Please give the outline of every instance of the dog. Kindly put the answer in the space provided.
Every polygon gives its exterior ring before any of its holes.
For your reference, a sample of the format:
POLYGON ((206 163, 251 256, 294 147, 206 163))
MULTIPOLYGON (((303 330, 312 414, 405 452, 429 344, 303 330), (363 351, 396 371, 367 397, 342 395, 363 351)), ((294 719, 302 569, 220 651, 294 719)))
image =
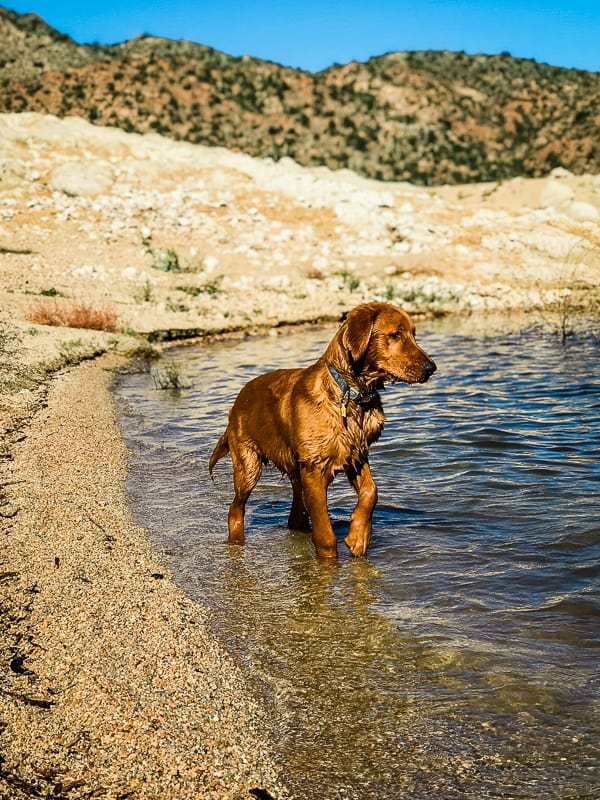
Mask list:
POLYGON ((372 478, 368 458, 369 448, 379 437, 383 429, 384 415, 379 391, 388 383, 425 383, 436 370, 436 364, 416 342, 414 324, 408 313, 389 303, 371 302, 357 306, 350 311, 321 357, 308 368, 279 369, 254 378, 242 388, 230 411, 228 424, 209 461, 209 473, 212 477, 215 464, 229 452, 232 461, 235 495, 228 512, 228 541, 233 544, 244 544, 244 517, 246 503, 260 476, 263 464, 271 463, 290 478, 293 495, 288 527, 295 530, 312 530, 312 538, 318 557, 326 562, 337 559, 337 542, 327 508, 327 490, 336 474, 344 472, 358 497, 344 542, 354 556, 365 556, 371 539, 372 516, 377 500, 377 487, 372 478))

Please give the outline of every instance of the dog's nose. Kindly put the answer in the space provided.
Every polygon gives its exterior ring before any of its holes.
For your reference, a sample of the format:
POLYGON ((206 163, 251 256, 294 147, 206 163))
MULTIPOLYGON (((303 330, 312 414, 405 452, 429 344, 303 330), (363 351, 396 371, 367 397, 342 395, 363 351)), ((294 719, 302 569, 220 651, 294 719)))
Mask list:
POLYGON ((437 368, 435 362, 431 359, 425 363, 424 366, 424 372, 428 379, 435 372, 437 368))

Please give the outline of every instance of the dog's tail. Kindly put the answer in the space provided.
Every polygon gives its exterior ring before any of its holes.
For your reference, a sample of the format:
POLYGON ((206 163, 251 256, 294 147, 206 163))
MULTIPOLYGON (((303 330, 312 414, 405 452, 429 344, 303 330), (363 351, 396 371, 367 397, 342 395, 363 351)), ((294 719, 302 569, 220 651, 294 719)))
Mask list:
POLYGON ((213 476, 213 471, 216 464, 220 459, 229 453, 228 432, 228 427, 219 440, 210 458, 208 468, 209 466, 209 474, 212 479, 213 476))

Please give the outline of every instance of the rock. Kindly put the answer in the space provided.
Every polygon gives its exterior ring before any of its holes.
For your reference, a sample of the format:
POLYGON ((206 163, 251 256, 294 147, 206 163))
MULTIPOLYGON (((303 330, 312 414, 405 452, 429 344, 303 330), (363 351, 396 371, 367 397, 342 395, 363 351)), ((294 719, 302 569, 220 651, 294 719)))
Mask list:
POLYGON ((202 267, 204 271, 208 274, 212 273, 218 264, 218 258, 211 256, 206 256, 202 262, 202 267))
POLYGON ((573 199, 574 194, 571 188, 555 179, 550 178, 545 183, 540 192, 539 204, 543 207, 547 207, 558 208, 565 205, 573 199))
POLYGON ((0 159, 0 188, 3 190, 13 189, 21 185, 26 178, 26 170, 23 164, 7 159, 0 159))
POLYGON ((555 168, 549 173, 552 178, 559 178, 557 179, 564 178, 573 177, 573 173, 565 168, 560 166, 555 168))
POLYGON ((596 207, 589 203, 581 201, 575 201, 570 204, 567 211, 568 214, 572 219, 580 221, 593 220, 598 220, 600 217, 600 213, 596 207))
POLYGON ((110 191, 114 181, 114 173, 112 167, 107 163, 85 164, 73 162, 63 164, 54 169, 47 182, 48 187, 55 191, 59 191, 71 196, 93 196, 110 191))

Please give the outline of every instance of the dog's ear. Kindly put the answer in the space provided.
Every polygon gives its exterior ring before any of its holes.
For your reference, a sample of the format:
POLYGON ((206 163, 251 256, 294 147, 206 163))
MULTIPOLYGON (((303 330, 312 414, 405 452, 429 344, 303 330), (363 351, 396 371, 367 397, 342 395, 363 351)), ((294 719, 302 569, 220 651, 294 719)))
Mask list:
POLYGON ((372 333, 377 311, 369 304, 365 304, 352 309, 348 314, 342 335, 342 344, 351 356, 352 361, 356 362, 360 360, 366 352, 372 333))

